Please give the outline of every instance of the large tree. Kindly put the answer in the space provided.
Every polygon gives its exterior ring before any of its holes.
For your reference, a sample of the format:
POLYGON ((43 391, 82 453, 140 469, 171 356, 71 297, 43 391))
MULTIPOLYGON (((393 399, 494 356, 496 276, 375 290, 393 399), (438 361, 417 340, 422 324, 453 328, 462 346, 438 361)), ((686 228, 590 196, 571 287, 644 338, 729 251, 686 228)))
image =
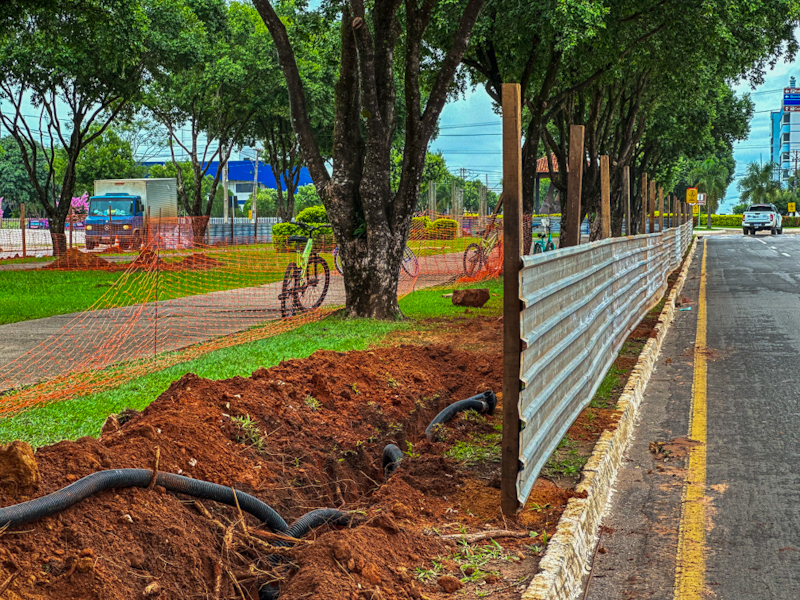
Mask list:
POLYGON ((166 129, 172 162, 176 165, 187 161, 191 164, 193 175, 191 179, 183 177, 183 169, 176 169, 179 203, 187 215, 198 218, 191 220, 196 241, 202 244, 223 169, 217 168, 210 187, 203 187, 212 162, 217 160, 221 168, 227 162, 234 146, 242 144, 251 120, 258 107, 276 88, 274 81, 279 74, 270 55, 272 51, 269 35, 259 17, 251 7, 237 2, 228 3, 223 0, 189 0, 187 4, 201 23, 201 30, 186 44, 184 61, 173 61, 172 68, 155 73, 147 94, 146 103, 153 116, 166 129))
POLYGON ((484 0, 466 0, 450 3, 433 0, 382 0, 371 4, 358 0, 345 0, 330 7, 331 18, 338 19, 340 35, 340 68, 334 96, 334 129, 331 173, 328 169, 311 121, 307 89, 297 62, 296 45, 271 0, 253 0, 273 38, 288 90, 293 128, 318 193, 326 206, 343 262, 347 313, 356 317, 395 318, 401 314, 396 298, 400 266, 422 179, 427 147, 446 101, 484 0), (402 135, 403 159, 400 181, 395 192, 391 184, 391 149, 399 131, 402 135))
MULTIPOLYGON (((651 174, 669 170, 684 150, 695 159, 693 131, 684 140, 683 149, 655 131, 677 133, 682 127, 681 119, 701 123, 703 143, 707 140, 706 127, 712 125, 711 137, 718 141, 738 137, 742 130, 722 114, 726 109, 712 98, 723 85, 744 75, 757 83, 772 60, 784 50, 792 57, 797 45, 792 34, 799 13, 796 3, 783 0, 760 1, 757 11, 748 0, 710 0, 693 4, 678 0, 539 0, 525 4, 506 0, 489 0, 479 24, 474 47, 465 58, 473 82, 483 84, 491 96, 498 101, 502 82, 520 81, 524 96, 523 200, 528 211, 532 209, 537 157, 548 155, 553 185, 565 192, 569 125, 585 125, 587 160, 583 180, 582 216, 595 211, 599 195, 599 154, 611 156, 613 201, 618 219, 622 167, 629 165, 635 182, 644 170, 651 174), (713 129, 716 122, 725 130, 713 129)), ((731 111, 739 117, 748 116, 749 102, 733 101, 731 111)), ((635 185, 636 194, 633 199, 634 217, 641 216, 641 198, 635 185)), ((705 147, 703 157, 718 150, 705 147)), ((564 227, 578 227, 567 220, 564 227)))
POLYGON ((181 4, 167 0, 65 0, 54 6, 37 2, 25 2, 11 15, 5 13, 0 36, 0 97, 3 101, 2 124, 16 141, 37 198, 48 218, 54 251, 57 255, 66 249, 64 226, 75 190, 79 157, 87 146, 101 137, 111 123, 125 113, 139 96, 144 73, 168 52, 170 42, 182 36, 192 36, 181 4))
MULTIPOLYGON (((309 111, 309 121, 323 158, 330 159, 332 152, 333 126, 333 86, 336 78, 338 51, 338 29, 320 13, 303 11, 295 3, 287 3, 280 6, 280 15, 294 44, 294 50, 307 96, 309 111)), ((260 145, 263 149, 263 156, 270 168, 276 183, 275 211, 278 218, 285 222, 291 220, 295 212, 295 195, 298 189, 301 171, 305 164, 299 142, 292 125, 288 92, 285 85, 277 85, 258 106, 247 141, 252 145, 260 145)))

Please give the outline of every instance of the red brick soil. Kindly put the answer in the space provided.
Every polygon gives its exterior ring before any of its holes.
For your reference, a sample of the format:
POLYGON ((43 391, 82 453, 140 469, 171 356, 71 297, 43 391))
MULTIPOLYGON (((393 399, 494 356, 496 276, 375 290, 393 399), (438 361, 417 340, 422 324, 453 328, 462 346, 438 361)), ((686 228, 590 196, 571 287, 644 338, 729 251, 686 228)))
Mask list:
MULTIPOLYGON (((351 353, 318 352, 306 359, 288 361, 245 377, 216 382, 186 374, 146 409, 118 427, 108 427, 99 440, 89 437, 37 449, 41 484, 29 498, 10 486, 0 491, 0 504, 5 506, 50 493, 92 472, 115 468, 153 468, 156 448, 160 451, 159 469, 234 487, 259 497, 291 522, 311 509, 330 506, 359 512, 358 522, 351 530, 325 526, 313 532, 286 557, 273 566, 263 548, 238 535, 228 539, 213 521, 228 526, 238 521, 236 509, 202 500, 212 520, 188 498, 160 489, 118 489, 100 493, 57 515, 3 533, 0 540, 0 582, 19 570, 5 595, 9 598, 116 599, 140 597, 156 583, 163 598, 258 598, 257 590, 267 581, 279 580, 282 599, 441 598, 448 596, 434 579, 420 580, 414 569, 431 569, 434 558, 452 556, 457 547, 434 534, 482 531, 485 527, 552 532, 571 492, 542 481, 535 491, 544 512, 527 511, 521 519, 503 519, 498 510, 499 467, 495 462, 472 469, 444 455, 456 442, 497 433, 501 413, 484 419, 458 417, 449 424, 443 442, 427 443, 423 430, 437 412, 449 403, 489 389, 501 390, 502 363, 499 351, 479 352, 442 345, 403 345, 351 353), (409 453, 396 473, 386 482, 382 473, 381 454, 390 441, 409 453), (258 430, 238 424, 248 417, 258 430)), ((529 573, 535 571, 539 550, 530 550, 532 539, 499 540, 516 562, 528 562, 529 573)), ((478 584, 483 591, 497 588, 496 598, 519 598, 517 587, 490 573, 478 584)), ((264 538, 255 519, 246 514, 247 528, 264 538)), ((445 569, 463 579, 456 563, 444 561, 445 569)), ((496 321, 487 318, 486 326, 497 327, 496 321)))

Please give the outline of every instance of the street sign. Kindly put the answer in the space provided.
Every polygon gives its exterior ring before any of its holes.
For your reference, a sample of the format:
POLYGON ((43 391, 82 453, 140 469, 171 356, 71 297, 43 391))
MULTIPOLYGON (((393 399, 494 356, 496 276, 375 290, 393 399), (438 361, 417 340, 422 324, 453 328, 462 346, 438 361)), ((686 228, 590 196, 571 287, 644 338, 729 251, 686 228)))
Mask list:
POLYGON ((793 213, 796 212, 796 203, 794 202, 789 202, 788 205, 788 211, 789 213, 793 213))
POLYGON ((706 194, 701 192, 698 196, 697 205, 701 206, 705 206, 706 204, 706 194))
POLYGON ((686 202, 693 205, 697 203, 698 197, 698 189, 689 187, 686 191, 686 202))
POLYGON ((692 206, 692 211, 694 216, 698 216, 700 211, 700 206, 696 204, 692 206))

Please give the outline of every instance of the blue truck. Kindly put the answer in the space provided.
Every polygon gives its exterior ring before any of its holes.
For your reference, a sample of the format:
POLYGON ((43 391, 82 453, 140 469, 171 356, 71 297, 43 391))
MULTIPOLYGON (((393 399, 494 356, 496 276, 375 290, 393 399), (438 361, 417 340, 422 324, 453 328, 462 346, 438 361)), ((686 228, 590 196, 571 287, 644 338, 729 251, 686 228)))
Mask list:
POLYGON ((87 251, 102 245, 112 246, 117 245, 122 249, 139 249, 146 238, 146 219, 160 220, 177 218, 177 193, 176 178, 143 178, 135 179, 101 180, 95 181, 95 195, 89 198, 88 214, 85 220, 85 241, 87 251))

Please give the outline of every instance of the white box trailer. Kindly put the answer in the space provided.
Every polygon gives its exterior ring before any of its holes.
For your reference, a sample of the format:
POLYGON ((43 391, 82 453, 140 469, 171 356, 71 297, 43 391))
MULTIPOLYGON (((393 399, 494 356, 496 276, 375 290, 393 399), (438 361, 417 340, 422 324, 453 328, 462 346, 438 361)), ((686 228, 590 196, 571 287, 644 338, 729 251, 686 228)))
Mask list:
POLYGON ((122 179, 100 180, 95 181, 95 196, 126 193, 131 195, 140 197, 144 206, 145 216, 149 212, 150 217, 154 219, 160 218, 174 218, 178 216, 177 197, 177 183, 175 178, 140 178, 138 179, 122 179))
POLYGON ((95 180, 95 193, 89 200, 89 210, 86 220, 86 247, 90 250, 99 245, 111 245, 119 242, 121 247, 138 248, 145 239, 145 230, 147 217, 154 221, 178 218, 176 178, 141 178, 135 179, 95 180))

